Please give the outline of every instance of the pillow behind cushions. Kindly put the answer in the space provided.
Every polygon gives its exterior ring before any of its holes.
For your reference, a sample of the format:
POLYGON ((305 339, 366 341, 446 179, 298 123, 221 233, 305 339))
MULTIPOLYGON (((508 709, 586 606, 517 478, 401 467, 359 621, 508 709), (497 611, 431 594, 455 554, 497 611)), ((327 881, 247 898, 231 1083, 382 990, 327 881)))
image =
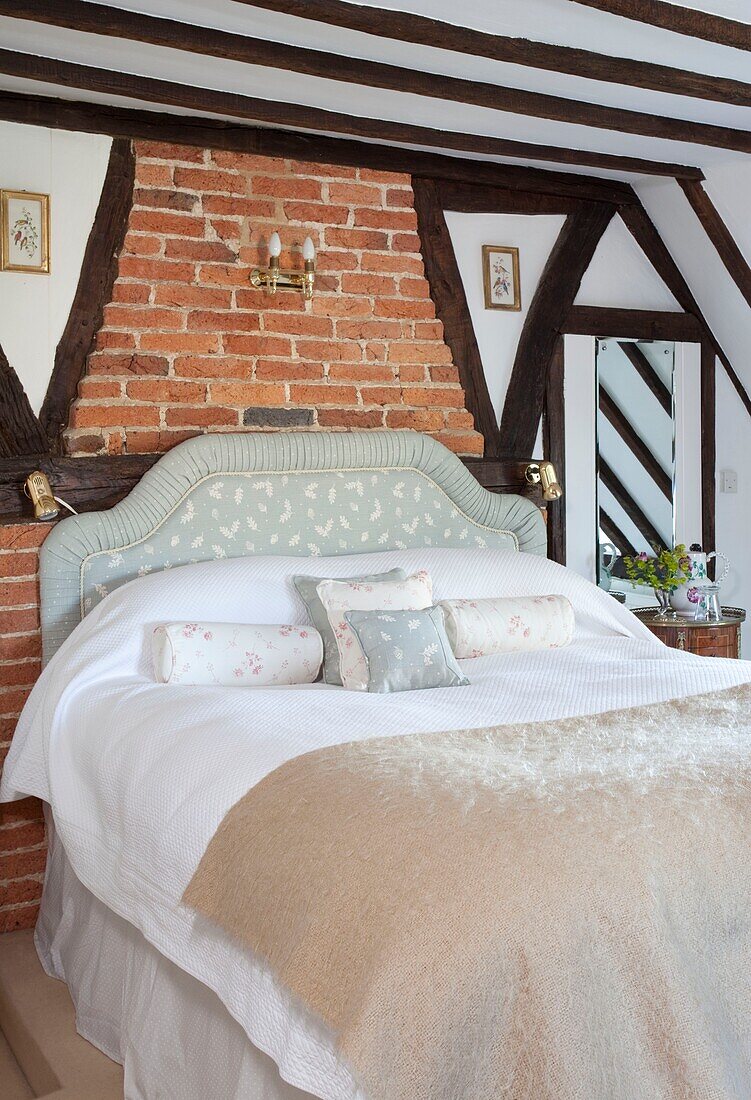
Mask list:
POLYGON ((365 657, 357 636, 345 617, 345 612, 363 610, 421 610, 432 606, 432 582, 430 576, 424 569, 402 580, 360 581, 346 581, 326 580, 318 584, 317 591, 335 636, 339 654, 342 683, 347 689, 367 691, 368 673, 365 657))
POLYGON ((368 670, 367 691, 382 693, 439 687, 463 686, 469 683, 458 665, 445 630, 443 612, 439 606, 423 610, 383 611, 351 611, 345 613, 345 619, 356 634, 365 656, 368 670))
POLYGON ((311 627, 198 622, 176 622, 157 626, 152 635, 152 653, 155 676, 159 682, 172 684, 242 686, 262 686, 313 683, 318 675, 323 655, 323 644, 320 634, 311 627))
POLYGON ((445 615, 446 631, 456 657, 460 659, 478 657, 493 654, 561 647, 569 643, 573 635, 575 623, 573 607, 568 599, 561 595, 448 600, 440 602, 445 615))
MULTIPOLYGON (((325 609, 317 592, 317 588, 322 581, 335 578, 324 578, 306 575, 294 575, 292 579, 294 586, 305 604, 312 622, 323 639, 324 657, 323 680, 328 684, 341 685, 340 661, 336 638, 325 609)), ((404 580, 408 574, 404 569, 396 568, 383 573, 351 577, 346 580, 357 583, 387 580, 404 580)))

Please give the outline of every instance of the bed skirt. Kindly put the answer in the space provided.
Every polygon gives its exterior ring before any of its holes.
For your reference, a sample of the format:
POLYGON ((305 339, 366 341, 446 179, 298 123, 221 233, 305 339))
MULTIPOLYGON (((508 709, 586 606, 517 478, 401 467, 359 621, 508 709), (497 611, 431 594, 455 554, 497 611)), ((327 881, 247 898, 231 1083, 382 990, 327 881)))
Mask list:
POLYGON ((76 879, 48 816, 50 851, 43 901, 35 936, 37 951, 46 973, 67 983, 75 1007, 77 1029, 82 1036, 124 1067, 126 1100, 308 1100, 313 1097, 281 1080, 276 1064, 253 1045, 213 991, 169 961, 134 928, 97 899, 76 879))

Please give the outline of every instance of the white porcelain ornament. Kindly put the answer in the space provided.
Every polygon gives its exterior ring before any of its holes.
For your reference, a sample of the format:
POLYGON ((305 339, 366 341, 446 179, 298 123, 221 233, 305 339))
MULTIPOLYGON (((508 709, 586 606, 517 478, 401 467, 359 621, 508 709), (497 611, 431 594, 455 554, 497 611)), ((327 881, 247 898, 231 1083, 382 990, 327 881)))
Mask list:
POLYGON ((687 615, 694 615, 696 604, 688 598, 688 593, 693 588, 703 588, 714 585, 721 586, 727 576, 730 566, 729 559, 719 551, 704 552, 698 544, 693 544, 687 553, 690 563, 687 582, 671 593, 670 602, 674 610, 687 615), (709 578, 708 571, 709 562, 717 558, 721 559, 725 563, 722 573, 714 582, 709 578))

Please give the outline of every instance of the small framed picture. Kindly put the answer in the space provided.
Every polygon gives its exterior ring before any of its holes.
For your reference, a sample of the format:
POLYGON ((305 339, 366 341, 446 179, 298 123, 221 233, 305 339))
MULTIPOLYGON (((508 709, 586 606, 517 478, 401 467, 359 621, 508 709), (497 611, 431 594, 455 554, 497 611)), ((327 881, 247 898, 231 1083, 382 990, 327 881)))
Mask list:
POLYGON ((484 245, 482 249, 485 308, 517 311, 521 309, 519 270, 519 250, 515 247, 506 246, 484 245))
POLYGON ((2 190, 0 194, 0 270, 30 273, 50 274, 50 257, 49 244, 50 232, 49 195, 29 192, 2 190))

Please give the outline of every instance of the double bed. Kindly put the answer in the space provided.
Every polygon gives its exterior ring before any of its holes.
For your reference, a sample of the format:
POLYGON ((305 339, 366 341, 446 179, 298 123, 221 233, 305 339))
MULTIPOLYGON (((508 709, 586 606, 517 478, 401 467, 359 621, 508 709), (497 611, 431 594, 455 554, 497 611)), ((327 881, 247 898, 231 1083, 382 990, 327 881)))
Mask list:
MULTIPOLYGON (((296 1100, 310 1096, 331 1100, 478 1100, 479 1095, 531 1100, 746 1097, 751 1095, 751 936, 742 900, 751 885, 749 771, 748 699, 751 665, 670 652, 609 595, 546 559, 543 517, 528 499, 486 493, 456 458, 434 441, 410 432, 202 436, 183 444, 159 461, 127 498, 110 510, 59 523, 42 548, 41 577, 45 670, 27 705, 5 766, 0 798, 39 797, 46 803, 51 850, 36 943, 45 969, 69 984, 81 1033, 124 1066, 127 1100, 296 1100), (344 1029, 309 1005, 266 955, 183 901, 202 857, 232 806, 291 762, 348 745, 426 744, 453 730, 494 737, 494 777, 480 785, 516 824, 513 868, 502 846, 492 891, 509 902, 497 930, 474 924, 455 906, 443 946, 455 970, 435 974, 423 955, 420 929, 444 919, 437 894, 416 895, 417 912, 400 914, 402 934, 378 952, 372 980, 406 1005, 438 1004, 431 1050, 363 1008, 344 1029), (566 648, 486 656, 462 662, 470 685, 385 695, 352 692, 320 682, 290 687, 195 687, 155 683, 148 640, 159 623, 184 620, 302 624, 308 619, 290 579, 294 573, 341 578, 394 568, 430 571, 435 599, 562 594, 577 616, 574 639, 566 648), (369 1012, 369 1041, 384 1059, 378 1073, 360 1071, 355 1035, 369 1012), (535 836, 546 821, 546 846, 522 851, 518 821, 535 836), (538 899, 522 919, 525 865, 538 899), (538 870, 550 860, 568 869, 544 882, 538 870), (400 966, 413 988, 396 997, 400 966), (482 974, 493 974, 492 990, 477 996, 482 974), (694 835, 702 839, 689 858, 679 850, 694 835), (488 1020, 505 1033, 489 1037, 488 1020)), ((344 890, 332 934, 348 933, 357 957, 373 913, 344 890)), ((395 885, 384 872, 383 894, 395 885)))

